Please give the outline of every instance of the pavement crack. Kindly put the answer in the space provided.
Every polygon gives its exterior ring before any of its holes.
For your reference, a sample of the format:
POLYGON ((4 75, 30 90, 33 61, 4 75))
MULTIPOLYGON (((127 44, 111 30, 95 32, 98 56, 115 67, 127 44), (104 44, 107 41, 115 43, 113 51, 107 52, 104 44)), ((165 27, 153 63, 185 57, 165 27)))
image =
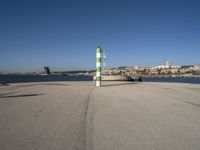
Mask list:
POLYGON ((199 104, 192 102, 184 102, 190 104, 197 107, 200 107, 200 104, 199 104))
POLYGON ((93 143, 92 138, 93 130, 92 132, 93 128, 93 123, 92 125, 94 113, 93 110, 92 102, 93 92, 95 88, 96 87, 94 87, 90 90, 89 95, 87 99, 87 103, 85 111, 85 150, 93 150, 93 143))
POLYGON ((87 99, 87 103, 85 111, 85 116, 87 116, 89 105, 92 94, 92 92, 93 92, 95 87, 94 87, 90 90, 89 95, 87 99))

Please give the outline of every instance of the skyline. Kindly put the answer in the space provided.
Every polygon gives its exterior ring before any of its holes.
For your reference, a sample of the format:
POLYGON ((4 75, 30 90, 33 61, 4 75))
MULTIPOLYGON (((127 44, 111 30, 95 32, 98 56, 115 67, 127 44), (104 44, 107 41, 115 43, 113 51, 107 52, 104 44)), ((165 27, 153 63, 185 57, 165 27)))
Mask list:
POLYGON ((88 0, 84 1, 42 1, 12 1, 1 2, 0 9, 0 18, 1 22, 0 27, 0 72, 29 72, 40 71, 45 66, 49 66, 53 69, 60 70, 90 70, 95 68, 95 56, 97 45, 108 51, 107 64, 108 67, 126 66, 154 66, 160 64, 164 64, 165 60, 170 60, 176 65, 186 65, 199 64, 200 46, 200 17, 200 2, 196 1, 160 1, 129 1, 129 0, 117 2, 113 1, 92 1, 88 0))

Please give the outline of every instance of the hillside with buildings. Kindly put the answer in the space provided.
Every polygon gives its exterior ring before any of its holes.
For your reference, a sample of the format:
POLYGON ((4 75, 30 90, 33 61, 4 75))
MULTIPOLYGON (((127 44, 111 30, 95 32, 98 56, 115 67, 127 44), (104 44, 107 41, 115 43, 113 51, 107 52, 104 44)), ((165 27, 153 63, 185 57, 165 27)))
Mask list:
POLYGON ((194 65, 176 66, 171 63, 173 62, 167 61, 165 65, 161 65, 150 67, 140 66, 124 67, 126 66, 114 68, 104 70, 103 73, 109 75, 139 75, 143 77, 200 77, 200 65, 194 65))

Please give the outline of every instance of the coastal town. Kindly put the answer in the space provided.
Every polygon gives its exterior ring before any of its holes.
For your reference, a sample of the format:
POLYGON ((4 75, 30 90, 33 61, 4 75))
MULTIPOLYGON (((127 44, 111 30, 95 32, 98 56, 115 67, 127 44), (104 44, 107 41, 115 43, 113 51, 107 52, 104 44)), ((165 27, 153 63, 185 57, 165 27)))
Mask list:
MULTIPOLYGON (((107 68, 107 67, 102 69, 102 74, 105 75, 120 75, 131 76, 150 77, 148 78, 155 77, 193 77, 200 78, 200 64, 194 65, 173 65, 171 61, 165 61, 167 62, 163 65, 159 65, 151 67, 141 66, 124 66, 107 68)), ((13 73, 11 74, 23 75, 52 75, 71 76, 95 76, 96 72, 96 70, 91 70, 87 71, 83 70, 78 71, 54 71, 49 67, 45 65, 44 70, 36 72, 25 72, 13 73)), ((0 73, 3 74, 9 74, 11 73, 0 73)))
POLYGON ((121 75, 119 74, 131 76, 132 75, 139 75, 143 77, 200 77, 200 65, 192 65, 176 66, 171 63, 173 62, 168 61, 167 60, 165 65, 161 65, 150 67, 141 66, 123 67, 125 66, 115 68, 107 69, 104 70, 104 73, 110 75, 121 75))

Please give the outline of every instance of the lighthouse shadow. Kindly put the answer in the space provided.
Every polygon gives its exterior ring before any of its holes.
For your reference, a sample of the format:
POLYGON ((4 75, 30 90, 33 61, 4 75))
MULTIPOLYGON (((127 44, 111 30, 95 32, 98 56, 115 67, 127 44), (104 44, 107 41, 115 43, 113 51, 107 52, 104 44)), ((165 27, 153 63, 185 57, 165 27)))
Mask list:
POLYGON ((105 87, 115 86, 119 86, 130 85, 137 84, 137 82, 127 82, 125 83, 114 83, 108 84, 110 83, 106 84, 103 84, 100 86, 105 87))

